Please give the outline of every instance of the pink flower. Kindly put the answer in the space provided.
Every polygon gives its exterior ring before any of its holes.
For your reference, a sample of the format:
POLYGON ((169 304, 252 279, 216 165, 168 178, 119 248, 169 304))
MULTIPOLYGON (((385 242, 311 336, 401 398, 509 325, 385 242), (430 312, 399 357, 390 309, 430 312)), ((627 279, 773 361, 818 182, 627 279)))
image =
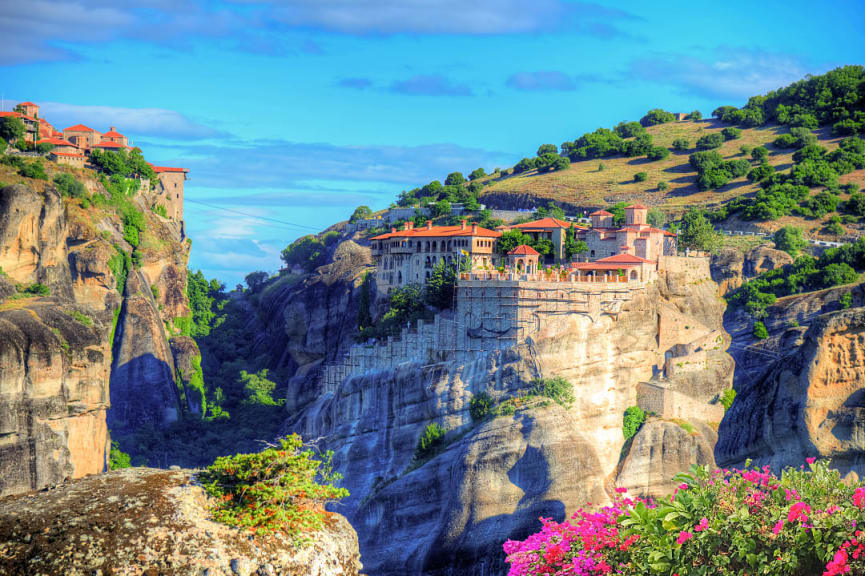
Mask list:
POLYGON ((693 534, 691 532, 685 531, 681 531, 677 539, 677 543, 681 545, 682 544, 687 541, 693 538, 693 534))
POLYGON ((783 520, 779 520, 775 525, 773 529, 773 534, 778 535, 782 530, 784 525, 784 521, 783 520))
POLYGON ((800 501, 793 504, 788 513, 788 522, 794 522, 798 520, 802 522, 806 522, 811 509, 810 506, 805 503, 800 501))
POLYGON ((861 509, 865 507, 865 487, 858 487, 854 492, 853 498, 853 502, 856 507, 861 509))
POLYGON ((678 486, 679 491, 680 490, 686 490, 689 488, 688 484, 684 483, 683 483, 678 486))
POLYGON ((701 532, 707 529, 708 525, 708 519, 704 516, 699 523, 695 526, 694 531, 697 532, 701 532))
POLYGON ((817 458, 812 457, 808 457, 807 459, 806 457, 806 461, 809 465, 814 463, 816 459, 817 458))

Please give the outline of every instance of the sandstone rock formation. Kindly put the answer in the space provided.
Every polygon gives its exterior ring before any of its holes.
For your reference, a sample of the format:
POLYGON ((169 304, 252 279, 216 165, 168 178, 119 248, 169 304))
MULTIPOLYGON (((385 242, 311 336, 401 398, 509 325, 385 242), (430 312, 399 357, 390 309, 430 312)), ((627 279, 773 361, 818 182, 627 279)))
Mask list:
POLYGON ((720 294, 724 295, 737 288, 746 281, 753 278, 762 273, 793 262, 793 258, 785 252, 762 245, 745 252, 732 248, 727 248, 712 256, 711 266, 712 278, 719 286, 720 294))
POLYGON ((331 515, 323 530, 313 535, 310 545, 297 549, 280 535, 259 536, 210 521, 206 494, 192 479, 192 471, 133 468, 75 481, 52 490, 0 499, 0 573, 10 576, 44 574, 140 576, 152 574, 230 576, 273 575, 296 576, 356 576, 361 568, 356 533, 342 516, 331 515))

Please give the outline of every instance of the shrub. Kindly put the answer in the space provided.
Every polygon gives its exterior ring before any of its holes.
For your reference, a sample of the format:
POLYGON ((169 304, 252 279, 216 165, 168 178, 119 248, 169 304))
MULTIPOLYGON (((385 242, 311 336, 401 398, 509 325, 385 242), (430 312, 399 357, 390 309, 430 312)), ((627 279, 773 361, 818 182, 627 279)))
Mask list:
POLYGON ((729 388, 722 393, 720 397, 720 402, 724 408, 725 412, 730 409, 734 401, 736 396, 736 392, 734 388, 729 388))
POLYGON ((34 283, 24 287, 20 287, 19 292, 30 295, 43 296, 49 296, 51 292, 49 288, 45 285, 40 283, 34 283))
POLYGON ((665 191, 669 189, 669 185, 666 181, 662 181, 658 183, 657 187, 659 191, 665 191))
POLYGON ((331 463, 332 451, 316 456, 311 449, 304 449, 299 435, 293 434, 279 440, 279 444, 258 453, 220 457, 198 476, 207 493, 213 500, 213 515, 217 521, 261 534, 277 531, 281 531, 297 542, 302 542, 307 534, 320 528, 325 518, 323 505, 327 502, 341 499, 349 495, 347 490, 333 486, 342 476, 333 472, 331 463))
POLYGON ((765 325, 762 321, 756 321, 754 324, 752 333, 755 338, 760 339, 768 339, 769 335, 768 331, 765 325))
POLYGON ((484 420, 493 413, 494 404, 493 400, 489 394, 485 392, 481 392, 472 396, 470 403, 470 414, 474 422, 479 422, 484 420))
POLYGON ((645 172, 639 172, 634 174, 634 181, 637 182, 642 182, 646 180, 647 178, 647 173, 645 172))
POLYGON ((840 297, 839 302, 842 309, 849 309, 852 305, 852 296, 850 292, 847 292, 840 297))
POLYGON ((65 313, 80 323, 88 327, 93 327, 93 320, 88 316, 74 309, 63 310, 65 313))
MULTIPOLYGON (((650 226, 654 227, 659 228, 663 227, 666 222, 666 215, 660 210, 656 208, 651 208, 647 214, 647 222, 650 226)), ((666 182, 662 182, 661 184, 666 184, 666 182)), ((660 190, 660 183, 659 188, 660 190)))
POLYGON ((437 454, 444 446, 446 431, 440 424, 433 422, 426 426, 422 435, 418 442, 414 455, 414 459, 419 462, 426 460, 437 454))
POLYGON ((641 134, 645 133, 645 129, 641 123, 632 121, 633 122, 620 122, 614 129, 615 133, 622 138, 628 138, 637 136, 641 134))
POLYGON ((748 156, 750 155, 752 151, 752 147, 748 145, 741 145, 739 149, 741 154, 744 156, 748 156))
POLYGON ((485 172, 484 168, 480 167, 470 173, 469 175, 469 179, 471 180, 475 180, 483 177, 487 175, 485 172))
POLYGON ((40 159, 36 161, 27 163, 17 169, 21 176, 28 178, 42 180, 47 180, 48 176, 40 159))
POLYGON ((646 415, 644 411, 637 406, 630 406, 625 411, 623 417, 623 427, 622 427, 624 439, 627 441, 634 437, 646 420, 646 415))
POLYGON ((763 146, 756 146, 751 152, 751 156, 754 161, 759 162, 763 162, 767 159, 768 155, 768 149, 763 146))
POLYGON ((654 161, 661 160, 666 158, 670 155, 670 151, 667 148, 658 146, 654 146, 649 150, 647 154, 647 158, 654 161))
POLYGON ((720 245, 720 235, 715 231, 711 222, 707 219, 703 213, 694 209, 690 209, 683 217, 681 224, 679 235, 679 246, 682 248, 689 248, 698 250, 713 251, 720 245))
POLYGON ((805 247, 807 244, 802 235, 802 230, 794 226, 785 226, 774 232, 773 240, 775 244, 775 248, 786 252, 792 256, 795 257, 801 249, 805 247))
POLYGON ((677 138, 673 140, 672 145, 675 150, 682 151, 688 150, 690 147, 690 140, 683 138, 677 138))
POLYGON ((544 379, 537 379, 532 381, 532 388, 530 393, 536 395, 550 399, 563 407, 567 407, 574 402, 573 390, 571 384, 566 380, 562 378, 548 378, 544 379))
POLYGON ((841 218, 837 215, 833 215, 829 220, 829 221, 824 227, 825 232, 832 235, 839 236, 845 233, 843 226, 841 224, 841 218))
POLYGON ((705 150, 719 148, 725 140, 724 135, 720 133, 712 133, 701 137, 696 141, 696 148, 705 150))
POLYGON ((640 124, 644 126, 649 126, 676 121, 675 120, 675 116, 670 112, 660 109, 652 109, 640 120, 640 124))
POLYGON ((361 205, 356 208, 351 215, 349 221, 352 222, 363 219, 367 219, 372 216, 373 212, 369 207, 365 205, 361 205))
POLYGON ((688 114, 687 119, 694 120, 692 121, 697 121, 702 120, 703 116, 700 110, 695 110, 688 114))
POLYGON ((115 470, 122 469, 131 467, 131 462, 130 455, 121 450, 118 442, 112 440, 109 455, 109 470, 115 470))
POLYGON ((725 127, 721 132, 725 140, 731 140, 740 138, 742 134, 742 130, 738 128, 732 127, 725 127))
POLYGON ((861 525, 865 519, 865 488, 843 481, 839 471, 829 469, 827 462, 808 458, 809 468, 786 468, 778 478, 767 467, 709 471, 706 467, 693 466, 689 473, 675 476, 676 490, 672 495, 652 501, 624 496, 625 489, 617 489, 611 504, 599 508, 579 509, 565 523, 542 517, 542 530, 523 541, 508 540, 503 547, 510 565, 509 576, 526 576, 542 574, 572 574, 591 576, 611 574, 671 576, 677 574, 692 576, 755 574, 778 576, 865 574, 865 545, 861 525))
POLYGON ((747 172, 747 179, 752 182, 759 182, 771 177, 771 176, 775 174, 775 169, 769 164, 765 162, 747 172))
POLYGON ((54 179, 54 183, 57 190, 62 196, 66 197, 79 198, 85 196, 85 188, 83 184, 70 174, 63 173, 58 175, 54 179))
POLYGON ((522 158, 513 168, 514 174, 519 174, 531 170, 535 168, 535 160, 528 158, 522 158))

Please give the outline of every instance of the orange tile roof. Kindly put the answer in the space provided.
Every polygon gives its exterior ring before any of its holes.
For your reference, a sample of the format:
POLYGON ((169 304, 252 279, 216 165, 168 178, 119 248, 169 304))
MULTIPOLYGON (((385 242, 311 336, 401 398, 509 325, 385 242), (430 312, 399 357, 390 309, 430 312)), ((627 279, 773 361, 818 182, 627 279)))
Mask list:
POLYGON ((600 215, 607 216, 613 216, 613 214, 607 211, 603 210, 599 210, 590 214, 590 216, 600 215))
POLYGON ((512 250, 508 252, 508 255, 526 255, 539 256, 540 254, 535 250, 531 247, 526 245, 519 245, 512 250))
POLYGON ((618 270, 624 268, 629 268, 636 267, 638 263, 608 263, 596 261, 597 262, 582 262, 572 263, 570 267, 571 269, 582 270, 618 270))
MULTIPOLYGON (((566 229, 571 227, 572 223, 552 217, 545 217, 538 220, 520 224, 509 226, 511 228, 525 229, 526 228, 562 228, 566 229)), ((575 228, 582 228, 581 226, 574 224, 575 228)))
POLYGON ((626 207, 625 209, 648 209, 647 207, 643 205, 638 203, 639 204, 633 204, 626 207))
POLYGON ((3 111, 4 112, 0 112, 0 117, 24 117, 24 115, 20 113, 12 111, 11 112, 3 111))
POLYGON ((85 158, 85 156, 81 154, 76 153, 72 153, 56 152, 53 151, 50 153, 56 156, 70 157, 85 158))
POLYGON ((102 135, 103 138, 121 138, 125 137, 121 134, 113 130, 110 130, 110 131, 103 134, 102 135))
POLYGON ((95 146, 103 148, 126 148, 123 144, 117 142, 109 141, 101 141, 95 146))
POLYGON ((75 146, 71 143, 63 139, 51 137, 52 138, 44 138, 37 141, 36 140, 36 144, 45 143, 51 144, 57 146, 75 146))
POLYGON ((435 237, 488 237, 497 238, 501 236, 501 232, 486 229, 478 226, 473 233, 472 226, 466 226, 464 230, 460 225, 456 226, 434 226, 429 229, 425 227, 414 228, 409 230, 399 230, 395 232, 386 233, 372 238, 372 240, 378 240, 392 238, 435 237))
POLYGON ((96 131, 82 124, 78 124, 64 129, 64 131, 85 132, 94 132, 96 131))
POLYGON ((150 164, 151 168, 157 173, 166 172, 188 172, 189 170, 185 168, 157 166, 150 164))
POLYGON ((604 263, 630 264, 649 263, 654 262, 631 254, 623 253, 619 254, 599 259, 595 262, 604 263))
POLYGON ((39 106, 32 102, 27 101, 29 102, 24 102, 18 104, 21 106, 39 106))

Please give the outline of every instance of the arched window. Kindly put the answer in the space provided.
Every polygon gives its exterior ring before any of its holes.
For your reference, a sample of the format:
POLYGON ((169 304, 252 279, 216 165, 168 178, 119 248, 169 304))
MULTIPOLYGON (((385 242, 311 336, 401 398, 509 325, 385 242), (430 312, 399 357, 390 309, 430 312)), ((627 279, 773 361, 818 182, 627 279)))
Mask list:
POLYGON ((590 253, 590 257, 594 258, 595 256, 595 250, 591 250, 590 253))
POLYGON ((631 270, 630 275, 630 279, 633 280, 637 280, 637 271, 635 270, 631 270))

